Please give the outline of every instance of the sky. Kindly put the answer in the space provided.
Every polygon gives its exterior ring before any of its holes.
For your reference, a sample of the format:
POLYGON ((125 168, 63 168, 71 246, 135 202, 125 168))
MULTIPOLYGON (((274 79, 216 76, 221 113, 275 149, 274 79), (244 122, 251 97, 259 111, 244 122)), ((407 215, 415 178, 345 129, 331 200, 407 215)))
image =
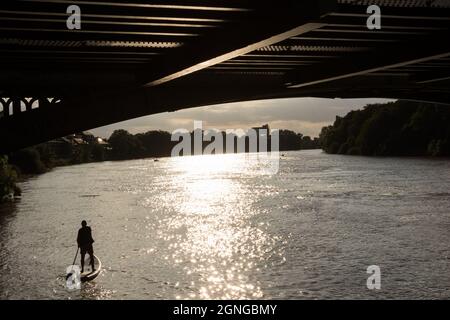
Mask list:
POLYGON ((287 129, 314 137, 318 136, 322 127, 333 123, 337 115, 343 116, 352 110, 361 109, 367 104, 389 102, 385 99, 334 99, 312 98, 291 98, 287 99, 280 99, 262 100, 222 104, 186 109, 174 112, 157 114, 138 118, 90 130, 93 134, 107 139, 115 129, 124 129, 134 134, 151 130, 164 130, 170 132, 179 129, 193 130, 194 120, 203 121, 203 129, 246 129, 267 124, 273 129, 287 129))

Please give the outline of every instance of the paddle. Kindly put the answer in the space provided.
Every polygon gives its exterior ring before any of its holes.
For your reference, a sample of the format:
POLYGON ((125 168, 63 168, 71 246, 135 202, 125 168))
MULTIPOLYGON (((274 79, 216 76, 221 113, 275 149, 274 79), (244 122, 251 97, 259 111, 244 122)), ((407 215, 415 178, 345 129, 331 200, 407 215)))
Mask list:
MULTIPOLYGON (((79 249, 79 248, 78 246, 75 257, 74 256, 74 260, 72 264, 73 266, 75 263, 76 259, 79 249)), ((72 273, 68 273, 66 276, 66 281, 72 274, 72 273)))

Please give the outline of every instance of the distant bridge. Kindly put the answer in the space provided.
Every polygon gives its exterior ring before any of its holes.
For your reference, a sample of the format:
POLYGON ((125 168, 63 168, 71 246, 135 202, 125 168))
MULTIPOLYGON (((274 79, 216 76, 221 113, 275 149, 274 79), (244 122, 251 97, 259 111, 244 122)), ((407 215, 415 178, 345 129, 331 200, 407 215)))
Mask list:
POLYGON ((80 1, 58 0, 2 0, 0 4, 0 154, 69 134, 141 116, 203 105, 258 99, 312 96, 316 97, 343 98, 377 97, 408 99, 450 104, 450 0, 285 0, 261 1, 239 0, 158 0, 132 4, 115 0, 80 1), (377 4, 381 9, 381 30, 369 30, 366 25, 368 5, 377 4), (81 30, 68 30, 66 8, 73 3, 81 8, 81 30))

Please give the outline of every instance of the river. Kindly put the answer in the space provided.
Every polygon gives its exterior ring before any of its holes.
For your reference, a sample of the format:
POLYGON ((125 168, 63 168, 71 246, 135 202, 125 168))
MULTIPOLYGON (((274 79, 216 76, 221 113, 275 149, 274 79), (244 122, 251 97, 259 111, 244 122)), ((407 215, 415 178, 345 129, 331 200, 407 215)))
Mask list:
POLYGON ((21 183, 22 199, 0 206, 0 299, 209 299, 383 299, 387 298, 436 299, 450 298, 450 161, 446 159, 414 158, 374 158, 325 154, 318 150, 285 153, 281 158, 279 173, 272 175, 262 174, 250 155, 201 156, 94 163, 57 168, 21 183), (67 291, 64 285, 65 268, 72 263, 76 250, 76 233, 84 218, 92 228, 95 241, 94 248, 103 263, 103 271, 95 281, 84 284, 81 290, 67 291), (369 265, 379 266, 381 273, 381 289, 369 290, 366 285, 369 265))

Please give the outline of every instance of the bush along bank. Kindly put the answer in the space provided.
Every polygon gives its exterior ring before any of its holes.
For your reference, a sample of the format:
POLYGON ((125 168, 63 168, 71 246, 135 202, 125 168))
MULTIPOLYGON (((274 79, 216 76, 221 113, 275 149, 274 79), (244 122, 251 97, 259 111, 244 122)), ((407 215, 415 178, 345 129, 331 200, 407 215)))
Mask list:
POLYGON ((13 200, 15 196, 20 196, 21 192, 19 187, 16 184, 18 175, 16 171, 8 162, 8 157, 0 155, 0 202, 3 202, 13 200))

